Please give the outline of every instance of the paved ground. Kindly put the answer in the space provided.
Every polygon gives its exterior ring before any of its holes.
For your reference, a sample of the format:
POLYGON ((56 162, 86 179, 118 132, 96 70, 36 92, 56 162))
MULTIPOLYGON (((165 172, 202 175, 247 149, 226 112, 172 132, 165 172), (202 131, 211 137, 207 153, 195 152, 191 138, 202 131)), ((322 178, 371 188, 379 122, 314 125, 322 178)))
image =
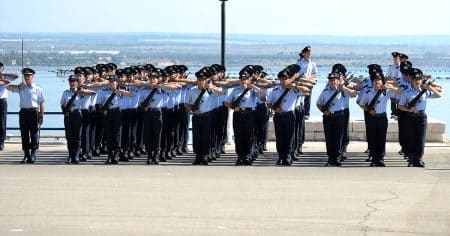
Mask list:
MULTIPOLYGON (((425 169, 407 168, 405 162, 394 152, 398 150, 397 144, 388 144, 387 168, 368 167, 363 152, 365 143, 352 142, 349 148, 350 157, 341 168, 324 167, 324 143, 306 143, 303 158, 292 167, 275 167, 275 153, 268 153, 251 167, 234 167, 234 158, 230 153, 210 166, 191 166, 192 154, 159 166, 147 166, 144 159, 134 160, 130 163, 114 166, 102 164, 106 157, 79 165, 65 165, 65 145, 42 145, 36 165, 20 165, 20 145, 8 144, 6 150, 0 153, 0 235, 415 235, 450 235, 450 146, 443 144, 427 144, 425 161, 427 165, 425 169)), ((274 150, 274 144, 270 143, 269 150, 274 150)))

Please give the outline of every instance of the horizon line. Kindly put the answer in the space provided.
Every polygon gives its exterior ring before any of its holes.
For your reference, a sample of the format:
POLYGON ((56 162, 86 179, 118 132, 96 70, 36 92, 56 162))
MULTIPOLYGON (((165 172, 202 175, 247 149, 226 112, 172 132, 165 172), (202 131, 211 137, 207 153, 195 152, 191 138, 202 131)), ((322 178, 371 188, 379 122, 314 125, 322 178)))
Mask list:
MULTIPOLYGON (((347 34, 307 34, 303 35, 299 34, 276 34, 254 33, 227 33, 227 35, 234 36, 272 36, 295 37, 311 37, 315 36, 320 37, 418 37, 416 36, 425 37, 450 37, 450 34, 422 34, 424 35, 416 34, 395 34, 391 35, 387 34, 383 35, 362 35, 357 34, 353 35, 347 34)), ((43 32, 0 32, 0 34, 85 34, 89 35, 112 34, 177 34, 181 35, 185 34, 198 35, 206 35, 210 36, 215 35, 220 36, 220 32, 215 33, 211 32, 206 33, 192 32, 93 32, 89 31, 85 32, 67 31, 53 32, 47 32, 41 31, 43 32)))

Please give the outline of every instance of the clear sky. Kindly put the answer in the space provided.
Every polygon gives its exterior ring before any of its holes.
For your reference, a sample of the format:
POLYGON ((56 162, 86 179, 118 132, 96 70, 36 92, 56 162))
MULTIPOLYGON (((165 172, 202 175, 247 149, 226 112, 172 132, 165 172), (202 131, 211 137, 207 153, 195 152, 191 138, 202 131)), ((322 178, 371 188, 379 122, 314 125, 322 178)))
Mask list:
MULTIPOLYGON (((450 1, 442 0, 429 0, 425 1, 409 0, 374 0, 370 1, 356 0, 229 0, 227 4, 227 33, 263 34, 302 35, 318 34, 323 35, 422 35, 439 34, 450 35, 450 1)), ((0 32, 167 32, 190 33, 220 33, 220 2, 215 0, 33 0, 0 0, 0 32)))

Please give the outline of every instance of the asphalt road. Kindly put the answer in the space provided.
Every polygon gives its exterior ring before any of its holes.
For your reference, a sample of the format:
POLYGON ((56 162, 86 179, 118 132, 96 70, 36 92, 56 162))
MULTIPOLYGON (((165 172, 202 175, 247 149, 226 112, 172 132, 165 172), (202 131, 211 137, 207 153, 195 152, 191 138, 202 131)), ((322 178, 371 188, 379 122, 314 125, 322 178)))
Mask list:
POLYGON ((323 166, 325 160, 323 143, 305 143, 304 156, 291 167, 275 167, 274 143, 269 143, 269 153, 258 159, 254 166, 234 166, 234 156, 229 154, 208 166, 191 166, 192 154, 158 166, 147 166, 144 159, 136 159, 129 163, 112 166, 103 164, 105 157, 78 165, 65 165, 65 145, 42 145, 36 165, 24 165, 18 164, 21 159, 20 146, 16 144, 8 144, 5 151, 0 152, 0 235, 259 235, 450 235, 450 146, 443 144, 427 144, 425 161, 427 165, 425 169, 408 167, 402 158, 395 153, 398 149, 397 144, 389 143, 387 147, 386 168, 369 167, 365 160, 364 143, 352 142, 349 147, 350 157, 341 168, 323 166))

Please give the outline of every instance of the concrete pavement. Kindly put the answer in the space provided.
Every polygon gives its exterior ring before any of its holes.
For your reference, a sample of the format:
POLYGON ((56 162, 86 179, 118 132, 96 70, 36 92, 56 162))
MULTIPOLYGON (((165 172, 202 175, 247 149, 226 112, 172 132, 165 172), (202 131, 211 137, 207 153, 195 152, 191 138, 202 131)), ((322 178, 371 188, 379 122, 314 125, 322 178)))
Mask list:
POLYGON ((292 167, 275 167, 274 143, 269 144, 269 152, 251 167, 234 166, 234 156, 230 154, 208 166, 191 166, 192 154, 159 166, 147 166, 144 159, 134 160, 130 163, 114 166, 102 164, 106 157, 79 165, 65 165, 65 145, 42 145, 36 165, 23 165, 17 164, 21 159, 19 144, 8 144, 5 151, 0 152, 0 235, 450 235, 450 229, 450 148, 447 144, 428 143, 426 149, 426 169, 407 168, 403 159, 394 152, 398 150, 398 145, 390 142, 387 146, 386 168, 367 167, 364 154, 365 142, 352 142, 349 147, 349 159, 342 168, 323 167, 325 159, 323 143, 305 143, 305 156, 292 167))

